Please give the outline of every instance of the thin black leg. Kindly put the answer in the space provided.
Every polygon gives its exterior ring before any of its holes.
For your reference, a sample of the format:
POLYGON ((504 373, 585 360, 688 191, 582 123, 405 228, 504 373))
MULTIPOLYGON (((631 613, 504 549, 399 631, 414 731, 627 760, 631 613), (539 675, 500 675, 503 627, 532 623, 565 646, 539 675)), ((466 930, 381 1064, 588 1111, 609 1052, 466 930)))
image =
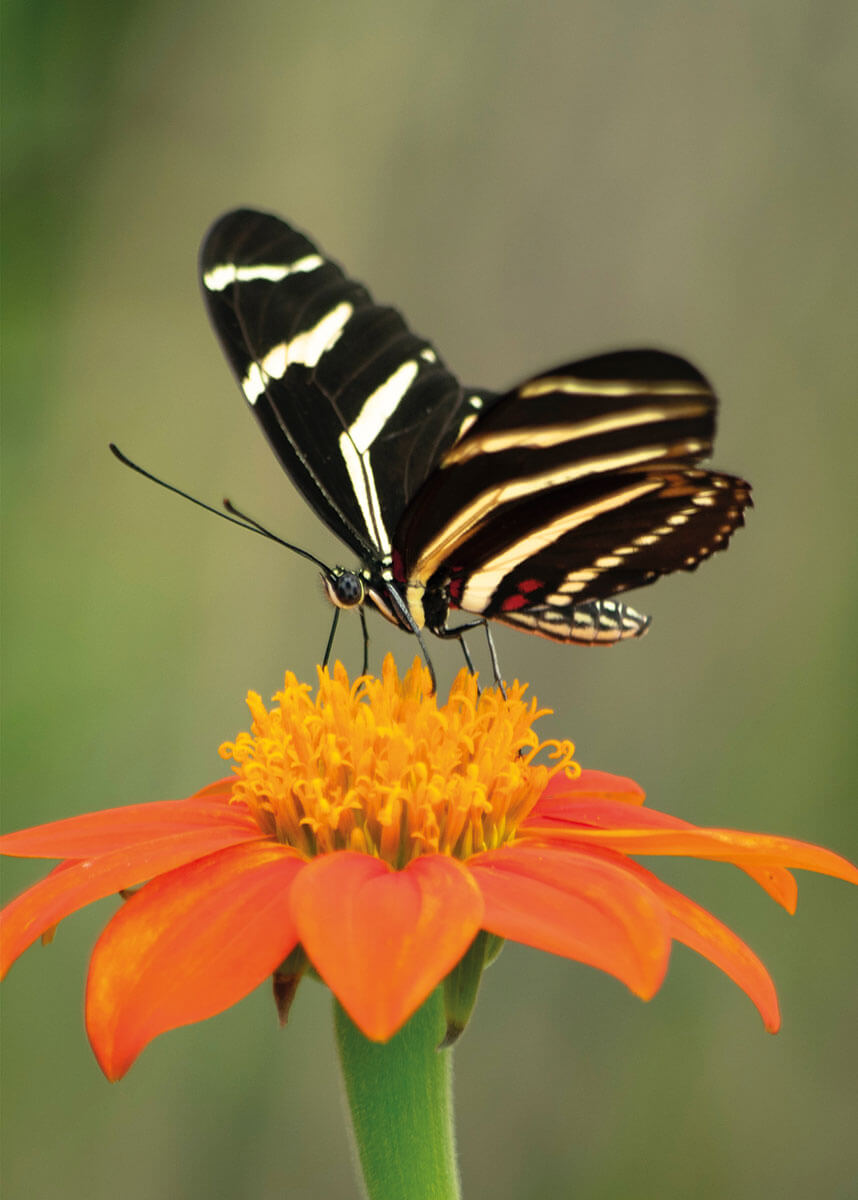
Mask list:
POLYGON ((333 619, 326 647, 323 663, 323 667, 327 667, 330 657, 333 645, 335 633, 337 628, 340 612, 341 611, 338 607, 334 607, 334 612, 333 619))
POLYGON ((435 671, 420 628, 416 623, 407 606, 395 588, 391 587, 387 590, 386 597, 399 614, 405 627, 411 630, 418 640, 425 663, 430 673, 433 694, 437 692, 437 681, 435 671))
POLYGON ((458 638, 466 663, 467 669, 471 675, 475 675, 476 673, 472 658, 465 641, 463 633, 459 633, 458 638))
POLYGON ((361 604, 359 611, 362 628, 363 638, 363 659, 362 674, 365 675, 368 670, 369 640, 369 636, 366 619, 365 608, 361 604))
POLYGON ((495 685, 500 691, 505 701, 507 699, 507 695, 501 675, 498 656, 491 629, 488 620, 483 620, 489 651, 494 677, 495 685))

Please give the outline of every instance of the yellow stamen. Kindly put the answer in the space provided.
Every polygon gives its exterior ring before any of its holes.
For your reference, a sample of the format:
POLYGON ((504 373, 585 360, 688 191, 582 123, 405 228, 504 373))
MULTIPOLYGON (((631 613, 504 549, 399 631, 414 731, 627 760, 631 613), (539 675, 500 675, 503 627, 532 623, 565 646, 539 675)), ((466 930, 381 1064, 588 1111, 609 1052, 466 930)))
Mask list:
POLYGON ((401 681, 391 655, 385 658, 381 678, 363 675, 350 684, 345 668, 337 662, 332 673, 320 667, 317 697, 289 671, 270 711, 252 691, 248 696, 253 728, 220 747, 221 756, 236 762, 233 800, 246 803, 264 832, 310 856, 346 848, 375 855, 398 867, 420 854, 441 852, 460 858, 509 842, 552 776, 562 770, 578 775, 571 742, 539 741, 531 725, 549 711, 523 698, 527 686, 516 682, 507 688, 507 698, 491 687, 478 694, 476 679, 464 670, 454 680, 447 703, 438 705, 428 670, 416 659, 401 681), (556 764, 549 766, 533 761, 545 749, 556 764))

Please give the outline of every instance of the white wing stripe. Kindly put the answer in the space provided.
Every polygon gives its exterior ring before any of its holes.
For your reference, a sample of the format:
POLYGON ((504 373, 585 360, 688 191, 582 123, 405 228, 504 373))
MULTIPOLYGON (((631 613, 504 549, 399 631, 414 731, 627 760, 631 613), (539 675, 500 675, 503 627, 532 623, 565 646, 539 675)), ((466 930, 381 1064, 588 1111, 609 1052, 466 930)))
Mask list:
POLYGON ((384 554, 389 554, 392 548, 389 534, 385 526, 377 491, 370 456, 372 447, 401 402, 418 373, 419 365, 415 359, 404 363, 368 397, 353 424, 339 435, 339 446, 360 511, 370 538, 384 554))
POLYGON ((343 301, 322 318, 316 326, 297 335, 285 346, 285 366, 295 362, 309 367, 315 367, 324 353, 332 348, 341 335, 354 310, 352 305, 343 301))
POLYGON ((203 283, 208 291, 217 292, 222 291, 232 284, 259 281, 276 283, 292 274, 309 272, 317 269, 324 264, 324 259, 319 254, 310 254, 290 264, 258 264, 246 266, 238 266, 228 263, 217 265, 203 274, 203 283))
POLYGON ((324 354, 336 344, 354 310, 351 304, 343 302, 328 313, 312 328, 297 335, 290 341, 277 344, 264 356, 260 363, 252 362, 241 384, 245 396, 252 406, 264 392, 269 379, 282 379, 290 365, 295 363, 314 368, 324 354))
POLYGON ((368 397, 356 419, 349 428, 348 433, 360 455, 369 449, 398 407, 420 368, 416 360, 409 360, 404 363, 382 384, 368 397))

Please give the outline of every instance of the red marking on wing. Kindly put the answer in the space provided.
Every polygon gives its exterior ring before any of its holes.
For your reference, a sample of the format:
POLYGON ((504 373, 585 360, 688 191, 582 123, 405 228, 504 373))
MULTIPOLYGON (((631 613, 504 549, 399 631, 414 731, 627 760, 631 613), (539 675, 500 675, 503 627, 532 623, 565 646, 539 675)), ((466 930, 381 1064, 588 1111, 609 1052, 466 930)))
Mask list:
POLYGON ((500 606, 502 611, 512 611, 520 609, 526 606, 528 602, 526 597, 517 593, 511 595, 504 599, 500 606))

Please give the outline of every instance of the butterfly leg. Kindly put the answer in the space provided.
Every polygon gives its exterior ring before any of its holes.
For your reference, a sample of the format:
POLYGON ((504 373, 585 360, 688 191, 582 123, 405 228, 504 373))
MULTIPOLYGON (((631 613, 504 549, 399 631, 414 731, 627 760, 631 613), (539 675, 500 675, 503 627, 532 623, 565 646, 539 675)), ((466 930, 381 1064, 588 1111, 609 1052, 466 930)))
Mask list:
POLYGON ((359 611, 362 628, 363 638, 363 659, 362 674, 366 676, 368 669, 369 637, 364 606, 360 605, 359 611))
MULTIPOLYGON (((504 700, 508 699, 505 688, 501 677, 497 652, 488 621, 481 621, 485 628, 493 670, 494 684, 499 690, 504 700)), ((464 638, 464 633, 460 630, 458 638, 464 655, 468 671, 473 675, 477 673, 464 638)))
POLYGON ((463 651, 468 669, 471 674, 477 674, 472 659, 464 641, 464 633, 479 626, 484 628, 486 633, 491 661, 495 686, 499 688, 502 695, 506 700, 506 694, 500 672, 500 668, 496 649, 488 621, 484 618, 479 618, 465 624, 454 627, 441 626, 432 630, 439 638, 458 638, 463 651))
POLYGON ((322 666, 327 667, 330 657, 333 645, 334 638, 338 623, 340 612, 341 611, 338 607, 334 607, 334 615, 326 647, 322 666))
POLYGON ((385 596, 389 603, 396 611, 404 628, 411 631, 416 637, 420 646, 424 661, 430 673, 433 693, 437 693, 437 681, 435 671, 424 640, 421 631, 409 609, 395 587, 389 587, 386 591, 385 596))
POLYGON ((466 644, 463 633, 459 633, 458 639, 463 653, 468 671, 471 675, 475 675, 476 673, 472 658, 466 644))
POLYGON ((491 662, 494 678, 495 685, 500 691, 505 701, 507 698, 505 687, 502 679, 497 651, 492 632, 488 620, 483 619, 482 623, 485 631, 491 662))
POLYGON ((454 627, 450 627, 443 625, 437 627, 431 626, 431 631, 437 636, 444 639, 457 638, 463 633, 485 624, 485 618, 475 618, 475 619, 454 627))

